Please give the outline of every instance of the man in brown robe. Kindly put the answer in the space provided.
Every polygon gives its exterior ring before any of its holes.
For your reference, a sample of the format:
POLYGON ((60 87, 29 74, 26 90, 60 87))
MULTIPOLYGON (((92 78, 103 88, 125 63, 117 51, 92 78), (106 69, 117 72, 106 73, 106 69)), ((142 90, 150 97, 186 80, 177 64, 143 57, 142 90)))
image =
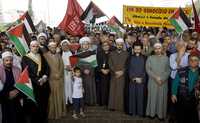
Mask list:
POLYGON ((64 90, 64 66, 61 55, 57 53, 56 54, 56 50, 57 46, 55 42, 50 42, 48 45, 48 47, 49 51, 45 53, 44 52, 44 56, 49 65, 50 69, 50 71, 49 82, 51 91, 49 99, 48 112, 48 118, 51 119, 58 119, 65 115, 66 108, 65 107, 64 90))
POLYGON ((111 74, 110 92, 109 97, 109 103, 108 108, 112 110, 124 111, 124 91, 125 79, 125 75, 126 63, 128 56, 128 52, 124 51, 123 50, 124 40, 120 38, 116 40, 116 45, 117 49, 114 51, 110 53, 109 59, 109 63, 111 74))

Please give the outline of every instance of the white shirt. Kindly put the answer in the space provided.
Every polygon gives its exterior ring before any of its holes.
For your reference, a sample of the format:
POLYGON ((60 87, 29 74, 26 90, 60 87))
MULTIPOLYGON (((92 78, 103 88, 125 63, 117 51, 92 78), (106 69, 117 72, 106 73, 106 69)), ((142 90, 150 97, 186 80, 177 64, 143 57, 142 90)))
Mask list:
MULTIPOLYGON (((171 73, 171 75, 170 75, 172 79, 176 79, 175 78, 177 71, 177 64, 176 60, 177 56, 177 53, 173 53, 175 54, 170 55, 170 66, 172 70, 171 73)), ((183 57, 181 58, 180 65, 178 66, 183 67, 187 67, 188 65, 188 59, 189 53, 185 53, 183 57)))
POLYGON ((74 77, 74 80, 72 84, 73 84, 73 87, 72 98, 82 98, 83 96, 83 89, 82 78, 76 77, 74 77))

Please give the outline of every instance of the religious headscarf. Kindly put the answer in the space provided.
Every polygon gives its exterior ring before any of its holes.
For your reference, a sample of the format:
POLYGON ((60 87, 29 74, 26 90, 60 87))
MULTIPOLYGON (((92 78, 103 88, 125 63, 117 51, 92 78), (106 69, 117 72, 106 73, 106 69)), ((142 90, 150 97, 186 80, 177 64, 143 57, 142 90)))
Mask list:
POLYGON ((122 38, 118 38, 118 40, 117 38, 115 42, 118 43, 124 43, 124 40, 122 38))
POLYGON ((60 44, 61 46, 65 43, 70 44, 69 40, 65 39, 66 40, 62 40, 60 44))
POLYGON ((6 51, 2 53, 2 59, 6 58, 7 57, 13 57, 13 55, 10 51, 6 51))
POLYGON ((37 37, 38 40, 40 37, 44 37, 47 41, 47 35, 45 33, 40 33, 37 37))
POLYGON ((54 42, 50 42, 49 41, 48 46, 55 46, 58 45, 54 42))
POLYGON ((80 44, 82 44, 86 42, 90 43, 91 41, 89 37, 82 37, 79 41, 80 44))
POLYGON ((162 47, 162 44, 158 42, 154 44, 154 48, 157 48, 160 47, 158 48, 162 47))
POLYGON ((30 46, 35 44, 39 44, 39 42, 35 40, 34 40, 30 42, 30 46))

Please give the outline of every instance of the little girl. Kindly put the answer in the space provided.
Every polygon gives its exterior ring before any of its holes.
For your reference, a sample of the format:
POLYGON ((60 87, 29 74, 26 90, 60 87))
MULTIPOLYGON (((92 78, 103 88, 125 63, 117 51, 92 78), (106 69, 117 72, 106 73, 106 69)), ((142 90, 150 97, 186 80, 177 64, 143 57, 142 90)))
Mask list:
POLYGON ((76 67, 75 66, 73 73, 72 84, 73 88, 72 93, 73 111, 73 115, 71 116, 75 119, 78 119, 78 115, 76 114, 80 113, 80 116, 85 117, 85 115, 83 111, 84 104, 83 99, 83 95, 84 91, 82 81, 81 75, 81 71, 80 68, 76 67))

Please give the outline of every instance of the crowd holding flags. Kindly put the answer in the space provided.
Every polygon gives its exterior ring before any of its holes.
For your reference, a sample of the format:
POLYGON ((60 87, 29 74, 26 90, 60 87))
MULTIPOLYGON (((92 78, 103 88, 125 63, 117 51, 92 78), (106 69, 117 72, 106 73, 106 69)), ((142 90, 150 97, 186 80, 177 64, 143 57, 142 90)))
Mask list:
MULTIPOLYGON (((195 23, 192 25, 191 21, 184 12, 183 8, 177 8, 169 19, 175 30, 161 29, 155 30, 159 28, 146 28, 140 27, 125 29, 124 25, 114 16, 110 19, 94 2, 90 2, 88 6, 84 11, 76 0, 68 0, 68 6, 64 17, 57 28, 43 31, 43 33, 37 34, 39 32, 34 25, 33 21, 29 13, 25 12, 18 20, 13 23, 6 33, 10 43, 14 45, 20 56, 15 56, 16 58, 20 57, 22 60, 18 63, 26 63, 30 62, 29 66, 23 66, 23 70, 20 75, 19 78, 14 85, 17 91, 21 92, 34 102, 34 104, 42 104, 41 108, 45 106, 37 100, 38 97, 42 99, 47 96, 41 96, 43 89, 39 88, 37 89, 42 92, 37 95, 33 93, 38 90, 32 87, 41 86, 55 76, 55 78, 62 78, 61 86, 63 87, 64 79, 62 75, 64 70, 69 78, 69 84, 73 79, 73 84, 76 79, 73 78, 75 74, 74 67, 81 67, 75 69, 83 75, 83 83, 88 82, 88 89, 86 88, 84 93, 88 98, 86 103, 92 105, 96 104, 96 96, 98 96, 96 89, 100 89, 95 84, 101 81, 100 78, 103 77, 102 82, 109 81, 109 83, 111 78, 113 82, 119 81, 120 84, 125 82, 127 72, 126 59, 131 55, 135 56, 133 49, 136 47, 141 47, 139 55, 145 55, 144 60, 142 57, 142 62, 144 62, 143 70, 142 74, 146 74, 145 69, 146 57, 157 54, 156 59, 152 63, 162 61, 158 58, 163 55, 167 59, 162 59, 164 65, 169 65, 168 58, 172 54, 179 52, 174 41, 177 37, 173 34, 175 31, 180 34, 185 33, 189 45, 184 49, 184 54, 187 50, 188 54, 194 50, 190 49, 196 49, 198 44, 200 52, 200 42, 196 41, 199 37, 194 34, 193 38, 190 38, 189 33, 192 29, 200 33, 200 22, 193 1, 192 2, 195 23), (110 32, 92 30, 91 33, 86 32, 86 25, 93 26, 97 24, 96 19, 106 16, 109 19, 103 23, 110 29, 110 32), (59 62, 62 66, 63 70, 59 69, 60 65, 57 70, 61 71, 59 75, 55 72, 51 73, 49 69, 56 68, 58 57, 61 61, 68 61, 65 66, 63 62, 59 62), (31 65, 33 65, 32 69, 36 70, 38 75, 42 76, 35 81, 35 83, 30 81, 32 72, 28 72, 31 65), (34 52, 33 47, 37 47, 37 53, 34 52), (40 71, 44 71, 44 75, 39 73, 40 71), (174 48, 177 52, 170 51, 174 48), (61 32, 66 32, 62 36, 61 32), (26 59, 33 60, 27 62, 26 59), (125 53, 120 56, 119 58, 120 53, 125 53), (162 53, 159 49, 163 49, 162 53), (124 64, 120 63, 124 60, 124 64), (42 68, 41 64, 45 64, 42 68), (47 66, 51 63, 51 67, 47 66), (93 76, 97 74, 101 76, 93 76), (52 78, 47 77, 53 75, 52 78), (157 51, 152 51, 157 48, 157 51), (144 45, 144 52, 142 48, 144 45), (38 71, 36 69, 38 64, 38 71), (194 45, 194 40, 196 44, 194 45), (45 61, 46 58, 47 64, 45 61)), ((154 77, 160 88, 164 81, 168 81, 168 75, 170 71, 167 66, 168 73, 166 73, 166 77, 161 75, 154 77), (161 80, 161 78, 166 78, 165 80, 161 80)), ((129 76, 131 80, 126 80, 129 82, 140 84, 147 80, 146 78, 138 77, 129 76)), ((58 90, 55 86, 49 85, 55 89, 53 93, 61 92, 63 97, 64 88, 62 91, 58 86, 58 90)), ((136 65, 130 64, 128 69, 132 69, 134 67, 138 68, 141 62, 136 63, 136 65)), ((123 104, 125 99, 121 98, 120 111, 122 111, 123 104)), ((82 80, 78 74, 77 77, 77 81, 80 84, 82 80)), ((126 87, 122 88, 120 85, 121 95, 126 87)), ((52 100, 59 101, 61 100, 53 98, 58 96, 53 96, 52 100)), ((56 102, 53 109, 60 105, 56 102)), ((190 56, 198 59, 199 55, 190 56)), ((109 110, 114 110, 116 109, 111 106, 109 110)), ((2 58, 11 57, 14 53, 10 55, 2 58)), ((164 104, 160 104, 161 111, 164 104)), ((161 115, 160 120, 166 117, 161 115)), ((184 47, 186 43, 183 44, 178 44, 184 47)), ((115 86, 112 86, 114 91, 115 93, 115 86)), ((130 58, 128 63, 133 61, 130 58)), ((155 64, 150 65, 149 61, 149 68, 155 64)), ((150 76, 151 72, 146 71, 150 76)), ((56 79, 55 84, 56 86, 58 84, 56 79)), ((119 98, 124 96, 125 94, 119 96, 119 98)), ((113 105, 119 101, 114 101, 113 105)), ((108 89, 105 95, 109 93, 108 89)), ((117 98, 117 94, 113 93, 117 98)), ((177 63, 177 60, 172 62, 177 63)), ((157 68, 156 63, 154 68, 157 68)), ((148 106, 151 108, 155 106, 148 106)), ((166 113, 165 108, 163 112, 166 113)), ((183 53, 181 50, 181 56, 183 53)), ((81 94, 82 92, 82 86, 81 88, 81 94)), ((117 89, 116 92, 120 92, 117 89)), ((165 94, 167 95, 167 90, 165 94)))

